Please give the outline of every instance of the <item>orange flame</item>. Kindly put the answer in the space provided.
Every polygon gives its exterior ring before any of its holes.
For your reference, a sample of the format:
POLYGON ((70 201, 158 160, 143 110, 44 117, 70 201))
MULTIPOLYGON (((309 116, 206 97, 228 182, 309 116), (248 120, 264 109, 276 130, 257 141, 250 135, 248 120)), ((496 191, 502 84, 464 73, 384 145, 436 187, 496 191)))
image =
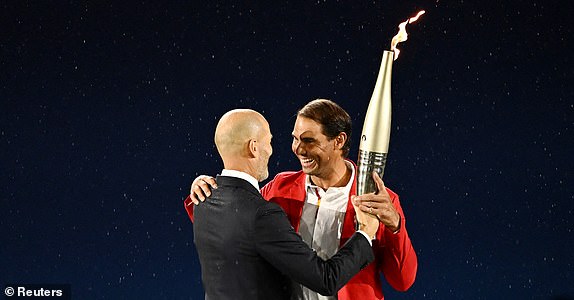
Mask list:
POLYGON ((400 24, 399 25, 399 32, 392 38, 391 45, 391 51, 394 51, 395 55, 394 54, 394 59, 395 61, 398 57, 400 52, 401 51, 395 47, 399 44, 397 43, 399 43, 407 40, 408 36, 406 29, 406 25, 415 22, 421 15, 425 13, 425 12, 426 11, 422 10, 414 17, 412 17, 405 21, 400 24))

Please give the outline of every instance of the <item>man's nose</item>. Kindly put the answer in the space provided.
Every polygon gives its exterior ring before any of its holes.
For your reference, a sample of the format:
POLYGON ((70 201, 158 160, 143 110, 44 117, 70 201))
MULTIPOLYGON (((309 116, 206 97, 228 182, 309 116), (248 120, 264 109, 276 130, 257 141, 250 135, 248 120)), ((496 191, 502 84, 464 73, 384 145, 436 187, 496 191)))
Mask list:
POLYGON ((301 142, 296 142, 296 144, 294 146, 294 150, 295 154, 300 155, 305 155, 306 153, 305 149, 302 144, 301 142))

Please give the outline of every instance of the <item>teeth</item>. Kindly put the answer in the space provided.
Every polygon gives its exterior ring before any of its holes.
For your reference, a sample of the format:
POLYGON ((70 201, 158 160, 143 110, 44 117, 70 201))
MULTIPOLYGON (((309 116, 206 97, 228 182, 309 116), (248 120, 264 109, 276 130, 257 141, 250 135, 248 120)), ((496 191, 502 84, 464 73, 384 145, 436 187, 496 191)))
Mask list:
POLYGON ((303 159, 302 161, 305 163, 309 163, 313 162, 313 159, 303 159))

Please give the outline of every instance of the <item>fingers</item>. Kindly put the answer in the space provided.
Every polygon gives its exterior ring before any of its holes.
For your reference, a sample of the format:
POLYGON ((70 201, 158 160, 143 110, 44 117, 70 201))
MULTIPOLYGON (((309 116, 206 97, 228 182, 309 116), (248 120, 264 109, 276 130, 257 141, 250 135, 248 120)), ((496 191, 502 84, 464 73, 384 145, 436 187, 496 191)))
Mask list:
POLYGON ((352 196, 351 199, 355 211, 356 217, 358 222, 362 224, 367 225, 368 222, 373 222, 368 213, 364 211, 364 206, 361 210, 361 205, 359 202, 355 202, 356 196, 352 196))
POLYGON ((196 184, 192 184, 191 188, 190 189, 190 193, 189 197, 191 201, 192 202, 188 204, 188 206, 192 204, 197 205, 201 202, 199 201, 203 201, 205 200, 205 196, 201 193, 198 191, 202 190, 196 184))
POLYGON ((211 195, 211 188, 209 184, 205 181, 203 180, 198 183, 198 187, 200 188, 202 193, 203 193, 204 197, 201 197, 200 200, 203 201, 208 197, 211 195))
POLYGON ((397 220, 398 213, 395 208, 390 199, 388 193, 376 194, 371 193, 353 197, 352 199, 357 215, 362 214, 366 214, 366 216, 372 216, 376 218, 379 222, 390 228, 396 228, 392 226, 397 226, 397 220))
POLYGON ((374 215, 378 214, 381 210, 381 207, 379 207, 376 205, 362 204, 357 207, 363 212, 374 215))
POLYGON ((354 208, 356 213, 358 213, 365 212, 365 208, 368 207, 356 196, 352 196, 351 199, 354 208))
POLYGON ((360 196, 356 196, 356 200, 355 201, 359 204, 364 203, 362 204, 368 205, 389 204, 391 204, 390 196, 386 193, 378 194, 369 193, 371 194, 365 194, 360 196))
POLYGON ((193 204, 197 205, 211 195, 211 189, 217 189, 217 184, 214 178, 209 176, 201 175, 196 178, 193 182, 190 189, 190 199, 193 204))
POLYGON ((203 181, 211 186, 212 189, 217 189, 217 184, 216 179, 210 176, 202 175, 201 176, 197 178, 199 178, 203 181))
POLYGON ((355 216, 358 224, 359 226, 358 228, 368 234, 369 236, 374 237, 379 227, 379 220, 375 216, 361 210, 356 206, 354 206, 356 214, 355 216))
POLYGON ((377 188, 377 192, 374 194, 378 194, 382 191, 385 191, 386 193, 386 189, 384 183, 380 177, 377 172, 373 171, 372 174, 373 179, 377 188))
POLYGON ((374 215, 376 215, 377 212, 381 210, 383 206, 381 203, 368 200, 361 200, 360 196, 353 196, 351 199, 355 208, 355 210, 359 210, 362 212, 374 215))
POLYGON ((195 197, 194 193, 190 193, 189 197, 190 197, 191 202, 187 203, 186 206, 188 206, 193 205, 191 204, 197 205, 199 204, 199 200, 195 197))

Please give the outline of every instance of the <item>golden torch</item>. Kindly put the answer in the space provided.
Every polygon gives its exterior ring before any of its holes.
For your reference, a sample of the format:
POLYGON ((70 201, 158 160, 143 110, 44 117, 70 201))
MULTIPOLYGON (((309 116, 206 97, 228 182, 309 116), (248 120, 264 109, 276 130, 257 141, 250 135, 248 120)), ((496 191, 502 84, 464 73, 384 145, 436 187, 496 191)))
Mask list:
POLYGON ((417 20, 420 15, 424 14, 424 11, 420 11, 415 17, 410 18, 399 25, 399 33, 392 39, 391 46, 391 51, 384 51, 376 83, 368 107, 364 122, 360 141, 358 162, 357 187, 357 195, 376 192, 376 186, 372 176, 373 170, 382 178, 387 157, 389 145, 391 128, 391 78, 393 61, 398 57, 399 51, 396 47, 398 43, 407 40, 406 25, 417 20))

